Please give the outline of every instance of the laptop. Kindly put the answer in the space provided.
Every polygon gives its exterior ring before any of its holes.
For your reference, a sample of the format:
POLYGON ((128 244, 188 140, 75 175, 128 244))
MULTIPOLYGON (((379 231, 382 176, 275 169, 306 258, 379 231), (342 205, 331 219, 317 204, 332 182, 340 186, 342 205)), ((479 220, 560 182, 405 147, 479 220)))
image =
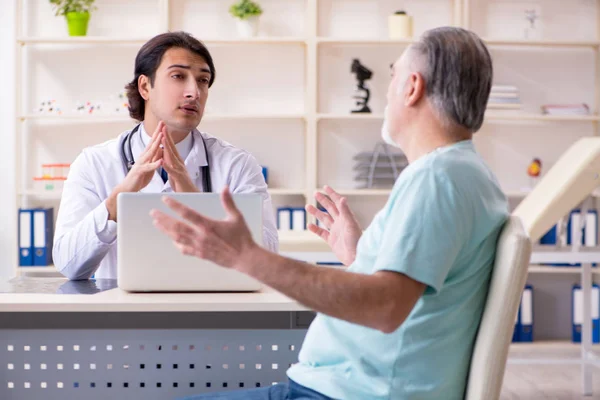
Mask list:
MULTIPOLYGON (((223 219, 226 215, 218 193, 120 193, 117 199, 117 213, 118 217, 117 232, 117 268, 118 286, 124 290, 134 292, 222 292, 259 291, 263 284, 246 275, 231 269, 224 268, 209 261, 182 254, 167 235, 154 226, 149 212, 154 208, 173 216, 179 217, 162 202, 161 198, 167 195, 188 206, 205 216, 214 219, 223 219)), ((262 197, 258 194, 233 194, 234 202, 244 217, 255 241, 262 246, 262 197)))

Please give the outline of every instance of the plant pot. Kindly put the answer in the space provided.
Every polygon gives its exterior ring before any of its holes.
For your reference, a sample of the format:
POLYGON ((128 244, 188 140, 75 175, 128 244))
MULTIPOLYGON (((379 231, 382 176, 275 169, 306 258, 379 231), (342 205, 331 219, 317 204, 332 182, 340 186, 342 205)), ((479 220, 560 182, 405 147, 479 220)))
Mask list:
POLYGON ((253 16, 246 19, 236 19, 237 28, 239 35, 244 38, 248 38, 256 36, 258 34, 259 26, 259 16, 253 16))
POLYGON ((86 12, 87 13, 83 13, 72 12, 64 14, 67 21, 69 36, 86 36, 90 14, 86 12))

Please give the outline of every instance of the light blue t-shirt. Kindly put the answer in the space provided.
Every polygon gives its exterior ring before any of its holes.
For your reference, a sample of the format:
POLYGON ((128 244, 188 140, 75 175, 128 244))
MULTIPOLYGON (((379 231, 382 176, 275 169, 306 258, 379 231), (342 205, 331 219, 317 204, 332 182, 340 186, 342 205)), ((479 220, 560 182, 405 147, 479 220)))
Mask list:
POLYGON ((356 259, 348 270, 356 273, 371 274, 383 270, 399 272, 427 285, 425 292, 403 324, 394 332, 390 334, 319 314, 310 327, 299 355, 299 362, 288 370, 288 376, 298 383, 335 399, 389 399, 450 400, 463 398, 471 353, 487 293, 498 235, 508 215, 507 201, 493 174, 475 150, 471 140, 439 148, 410 164, 400 175, 385 206, 376 216, 359 241, 356 259))

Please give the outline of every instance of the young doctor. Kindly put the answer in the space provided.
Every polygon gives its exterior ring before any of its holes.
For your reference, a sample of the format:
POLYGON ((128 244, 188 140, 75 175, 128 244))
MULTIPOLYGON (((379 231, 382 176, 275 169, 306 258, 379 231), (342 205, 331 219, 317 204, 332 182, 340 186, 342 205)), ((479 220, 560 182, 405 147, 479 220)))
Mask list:
POLYGON ((278 239, 271 201, 261 168, 253 156, 246 152, 196 129, 202 118, 209 90, 215 79, 215 70, 211 54, 201 42, 183 31, 158 35, 143 45, 136 56, 134 78, 126 87, 130 114, 139 124, 112 140, 83 150, 73 163, 65 183, 58 216, 53 249, 53 257, 56 268, 69 279, 89 279, 94 273, 96 278, 113 279, 117 277, 117 194, 125 192, 219 192, 228 185, 234 193, 260 193, 263 199, 263 242, 266 248, 274 252, 278 251, 278 239))

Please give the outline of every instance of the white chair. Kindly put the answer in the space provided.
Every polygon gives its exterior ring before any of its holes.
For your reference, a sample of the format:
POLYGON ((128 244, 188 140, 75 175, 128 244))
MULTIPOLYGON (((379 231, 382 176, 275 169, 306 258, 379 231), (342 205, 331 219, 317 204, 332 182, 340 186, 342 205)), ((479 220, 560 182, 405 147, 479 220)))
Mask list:
POLYGON ((511 216, 505 224, 498 240, 496 256, 487 299, 476 340, 472 357, 466 395, 466 400, 490 400, 497 399, 500 393, 508 351, 508 347, 512 338, 515 318, 526 279, 531 252, 531 242, 519 217, 511 216))
POLYGON ((465 399, 470 400, 493 400, 499 398, 504 375, 506 361, 514 327, 514 323, 526 279, 531 250, 531 243, 536 241, 565 215, 587 198, 600 183, 600 138, 592 137, 578 140, 566 151, 526 198, 517 207, 503 229, 498 242, 496 258, 492 274, 488 296, 473 351, 465 399))

